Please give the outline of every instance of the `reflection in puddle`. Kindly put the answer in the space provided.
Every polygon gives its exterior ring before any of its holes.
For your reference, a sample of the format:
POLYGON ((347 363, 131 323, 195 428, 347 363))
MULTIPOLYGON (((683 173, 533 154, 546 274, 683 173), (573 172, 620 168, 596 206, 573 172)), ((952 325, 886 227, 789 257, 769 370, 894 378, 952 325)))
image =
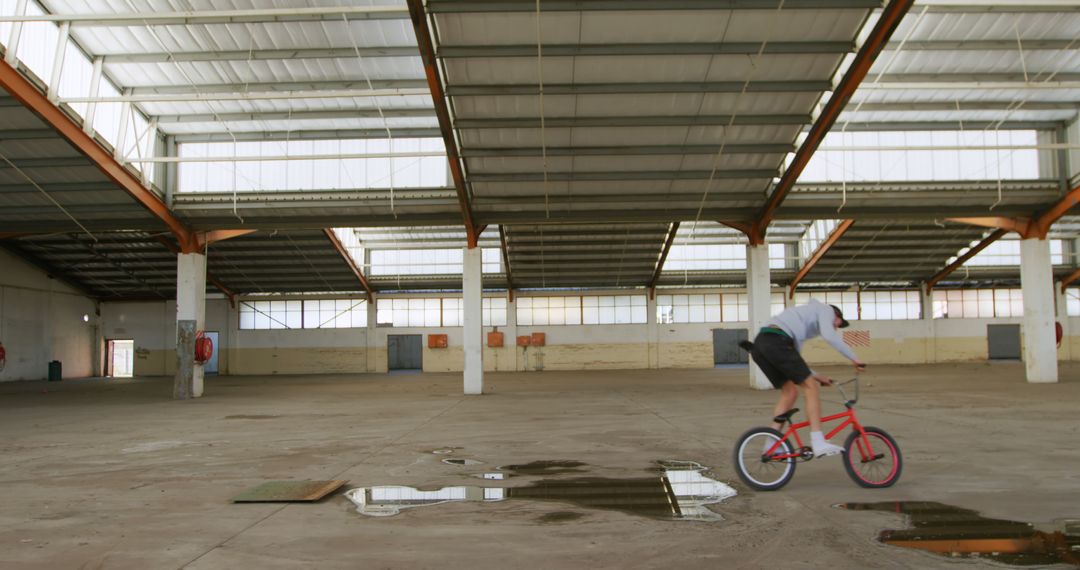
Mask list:
POLYGON ((443 459, 442 463, 454 465, 478 465, 483 462, 471 459, 443 459))
POLYGON ((883 530, 878 539, 885 544, 919 549, 954 557, 983 558, 1014 565, 1045 565, 1062 563, 1080 566, 1080 524, 1076 521, 1066 521, 1063 531, 1046 532, 1038 530, 1030 523, 986 518, 973 511, 933 502, 885 502, 881 503, 849 503, 838 506, 851 510, 867 510, 908 514, 912 528, 900 530, 883 530))
POLYGON ((536 461, 525 464, 503 466, 498 469, 513 472, 520 475, 527 475, 540 476, 570 473, 580 473, 585 471, 581 468, 587 465, 583 462, 567 460, 551 460, 547 461, 536 461))
MULTIPOLYGON (((359 513, 371 516, 393 516, 405 508, 461 501, 494 502, 515 499, 564 502, 587 508, 611 510, 659 519, 718 521, 723 519, 706 506, 734 496, 736 492, 730 486, 703 475, 704 467, 692 462, 662 462, 663 471, 654 476, 621 479, 592 477, 562 479, 543 479, 527 485, 508 487, 456 486, 427 491, 401 486, 383 486, 352 489, 345 494, 356 506, 359 513)), ((576 518, 564 514, 544 522, 562 522, 576 518)), ((502 478, 503 473, 490 473, 483 476, 496 482, 502 478)))

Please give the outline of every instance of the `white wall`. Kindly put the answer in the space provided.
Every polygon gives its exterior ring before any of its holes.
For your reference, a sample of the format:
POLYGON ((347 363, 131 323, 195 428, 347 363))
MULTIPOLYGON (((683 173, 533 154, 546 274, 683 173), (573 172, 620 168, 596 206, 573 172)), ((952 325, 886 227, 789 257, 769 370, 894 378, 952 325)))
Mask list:
POLYGON ((7 364, 0 374, 0 381, 37 380, 47 378, 49 361, 60 360, 64 378, 87 377, 97 373, 97 355, 94 342, 97 323, 94 301, 72 288, 48 276, 42 271, 4 250, 0 250, 0 341, 6 350, 7 364), (83 315, 87 315, 90 322, 83 322, 83 315))

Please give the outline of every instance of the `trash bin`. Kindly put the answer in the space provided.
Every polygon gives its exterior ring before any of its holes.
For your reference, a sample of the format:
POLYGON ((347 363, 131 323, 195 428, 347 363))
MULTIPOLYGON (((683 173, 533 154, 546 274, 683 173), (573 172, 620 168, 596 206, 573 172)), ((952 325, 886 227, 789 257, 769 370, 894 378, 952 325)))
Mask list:
POLYGON ((62 381, 62 366, 61 361, 55 360, 49 362, 48 367, 48 381, 52 382, 55 381, 62 381))

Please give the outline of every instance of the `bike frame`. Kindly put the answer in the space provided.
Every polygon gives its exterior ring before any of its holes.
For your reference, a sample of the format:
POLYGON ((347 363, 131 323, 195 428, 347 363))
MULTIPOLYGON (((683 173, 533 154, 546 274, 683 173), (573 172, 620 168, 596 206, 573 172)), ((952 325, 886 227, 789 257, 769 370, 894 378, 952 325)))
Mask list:
MULTIPOLYGON (((825 439, 829 440, 846 428, 850 425, 860 435, 857 444, 863 463, 876 458, 864 429, 856 417, 854 405, 858 398, 857 393, 858 384, 856 384, 856 400, 846 400, 844 404, 847 410, 843 412, 824 417, 820 420, 823 425, 838 420, 843 420, 840 424, 825 434, 825 439)), ((788 421, 789 428, 783 433, 783 437, 773 444, 763 455, 771 460, 781 460, 802 457, 803 442, 797 430, 809 427, 810 421, 795 423, 788 421), (783 442, 793 438, 795 443, 795 453, 773 455, 783 442)))

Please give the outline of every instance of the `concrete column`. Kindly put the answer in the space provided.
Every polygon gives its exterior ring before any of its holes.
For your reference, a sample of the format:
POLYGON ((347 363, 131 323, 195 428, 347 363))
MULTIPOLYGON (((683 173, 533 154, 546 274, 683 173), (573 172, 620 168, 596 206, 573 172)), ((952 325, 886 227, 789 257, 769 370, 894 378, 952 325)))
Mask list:
MULTIPOLYGON (((770 307, 771 299, 769 253, 767 244, 757 245, 747 245, 747 287, 749 310, 749 337, 753 339, 759 329, 767 324, 770 318, 770 307)), ((750 387, 756 389, 772 389, 772 385, 764 374, 751 360, 749 368, 750 387)))
POLYGON ((185 399, 201 397, 203 390, 204 371, 202 365, 194 362, 194 345, 196 332, 204 329, 206 277, 206 256, 198 253, 186 254, 182 253, 178 255, 177 274, 177 300, 176 304, 177 320, 176 341, 177 361, 176 374, 174 382, 174 399, 185 399))
POLYGON ((934 318, 933 298, 932 293, 928 293, 925 281, 919 283, 920 305, 920 321, 922 325, 925 360, 926 363, 933 363, 937 362, 936 351, 937 344, 936 325, 934 318))
POLYGON ((919 283, 919 288, 921 308, 921 320, 933 320, 933 305, 932 294, 927 292, 925 281, 919 283))
POLYGON ((648 365, 652 369, 660 369, 659 357, 660 353, 659 338, 659 326, 657 322, 657 305, 655 296, 647 297, 647 321, 646 319, 647 333, 648 365))
POLYGON ((464 394, 469 395, 478 395, 483 393, 483 348, 482 305, 482 249, 477 247, 471 249, 465 248, 463 253, 464 267, 463 275, 464 349, 464 394))
POLYGON ((503 329, 504 335, 504 348, 501 349, 506 365, 503 367, 510 371, 519 371, 518 354, 518 350, 516 344, 517 331, 516 302, 511 300, 509 294, 507 294, 506 324, 503 329))
POLYGON ((1028 383, 1053 383, 1058 381, 1057 358, 1054 323, 1055 323, 1053 280, 1049 239, 1026 239, 1021 241, 1021 280, 1024 308, 1024 316, 1022 322, 1023 344, 1023 356, 1028 383))
POLYGON ((367 308, 367 315, 365 335, 366 361, 366 368, 367 372, 378 372, 377 359, 377 306, 379 301, 377 297, 373 301, 369 302, 367 308))

